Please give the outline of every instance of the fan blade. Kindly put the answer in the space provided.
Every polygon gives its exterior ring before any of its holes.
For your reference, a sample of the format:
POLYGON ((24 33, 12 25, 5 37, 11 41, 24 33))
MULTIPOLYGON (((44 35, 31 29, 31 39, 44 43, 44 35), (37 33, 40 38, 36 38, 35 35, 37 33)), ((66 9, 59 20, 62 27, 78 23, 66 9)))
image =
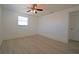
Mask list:
POLYGON ((35 9, 39 11, 43 11, 43 9, 35 9))
POLYGON ((28 12, 32 11, 30 10, 26 11, 28 12))

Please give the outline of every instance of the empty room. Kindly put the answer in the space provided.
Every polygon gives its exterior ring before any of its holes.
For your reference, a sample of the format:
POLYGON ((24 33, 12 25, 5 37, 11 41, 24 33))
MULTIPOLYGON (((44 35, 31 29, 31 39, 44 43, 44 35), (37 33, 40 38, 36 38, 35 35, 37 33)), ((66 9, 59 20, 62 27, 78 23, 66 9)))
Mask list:
POLYGON ((72 54, 79 53, 79 5, 77 4, 0 4, 0 54, 72 54))

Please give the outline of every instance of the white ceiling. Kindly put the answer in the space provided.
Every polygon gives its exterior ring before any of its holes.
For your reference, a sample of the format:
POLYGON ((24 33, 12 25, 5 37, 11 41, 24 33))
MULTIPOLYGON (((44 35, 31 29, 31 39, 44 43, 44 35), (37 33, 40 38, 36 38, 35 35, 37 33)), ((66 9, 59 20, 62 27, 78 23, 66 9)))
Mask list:
POLYGON ((13 11, 24 13, 31 15, 36 15, 40 16, 48 14, 59 11, 65 9, 73 7, 79 6, 78 4, 74 5, 76 4, 38 4, 38 8, 41 8, 45 11, 40 11, 36 14, 28 13, 25 11, 30 10, 26 7, 31 7, 33 5, 29 4, 7 4, 3 5, 3 8, 6 8, 13 11))

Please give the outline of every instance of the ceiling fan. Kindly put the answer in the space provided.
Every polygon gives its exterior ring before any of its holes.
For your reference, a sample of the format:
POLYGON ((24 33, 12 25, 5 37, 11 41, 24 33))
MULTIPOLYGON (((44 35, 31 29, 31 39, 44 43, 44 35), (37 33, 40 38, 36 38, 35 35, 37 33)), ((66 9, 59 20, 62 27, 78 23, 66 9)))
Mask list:
POLYGON ((36 14, 37 14, 38 11, 43 11, 43 9, 37 8, 37 4, 33 4, 32 7, 27 7, 31 10, 26 11, 28 12, 32 12, 36 14))

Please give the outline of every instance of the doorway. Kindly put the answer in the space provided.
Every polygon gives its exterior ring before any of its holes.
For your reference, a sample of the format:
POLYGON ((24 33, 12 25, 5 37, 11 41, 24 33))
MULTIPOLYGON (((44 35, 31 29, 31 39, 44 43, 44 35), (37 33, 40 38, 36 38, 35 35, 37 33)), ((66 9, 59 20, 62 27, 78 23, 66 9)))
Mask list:
POLYGON ((69 50, 75 53, 79 53, 79 11, 74 11, 76 12, 71 12, 69 15, 69 50))
POLYGON ((72 40, 79 41, 79 11, 75 11, 77 12, 72 12, 70 13, 69 24, 69 40, 72 40))

